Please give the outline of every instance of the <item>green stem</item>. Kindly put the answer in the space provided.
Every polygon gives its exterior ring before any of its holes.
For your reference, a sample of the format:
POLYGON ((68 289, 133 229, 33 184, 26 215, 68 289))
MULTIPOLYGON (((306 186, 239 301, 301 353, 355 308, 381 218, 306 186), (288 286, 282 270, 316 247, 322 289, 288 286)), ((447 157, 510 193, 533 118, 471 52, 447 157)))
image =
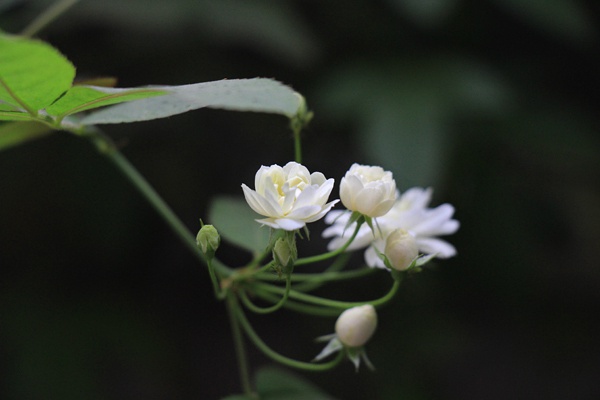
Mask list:
POLYGON ((60 0, 53 4, 29 24, 21 33, 24 36, 31 37, 38 33, 42 29, 48 25, 69 9, 72 6, 78 2, 78 0, 60 0))
POLYGON ((191 233, 188 229, 179 219, 168 205, 162 199, 149 184, 145 179, 121 153, 116 151, 112 151, 105 154, 125 175, 130 181, 150 203, 169 225, 188 249, 194 253, 198 259, 205 263, 207 262, 199 249, 198 249, 196 241, 191 233))
POLYGON ((252 311, 256 313, 263 314, 267 314, 276 311, 282 307, 288 299, 291 286, 291 279, 289 274, 286 278, 286 283, 285 290, 283 295, 279 301, 273 305, 268 307, 261 307, 254 304, 248 297, 243 287, 239 292, 240 297, 245 306, 252 311))
POLYGON ((302 160, 301 139, 301 128, 296 128, 298 129, 294 129, 294 141, 295 157, 295 161, 300 164, 301 164, 302 160))
POLYGON ((326 363, 320 364, 316 364, 308 362, 299 361, 282 355, 269 348, 256 333, 249 322, 246 318, 241 308, 236 308, 236 316, 247 335, 257 347, 267 356, 275 361, 290 367, 311 371, 323 371, 331 369, 337 365, 344 358, 344 353, 340 352, 336 358, 326 363))
MULTIPOLYGON (((301 313, 314 316, 329 317, 334 317, 339 316, 340 312, 339 308, 330 308, 320 307, 299 303, 290 299, 288 299, 283 306, 284 308, 301 313)), ((276 295, 267 292, 261 291, 256 291, 255 295, 267 301, 274 303, 278 302, 280 298, 276 295)))
POLYGON ((360 230, 361 224, 357 223, 356 227, 352 235, 346 243, 341 247, 333 251, 319 255, 315 256, 298 259, 295 264, 295 266, 308 264, 326 260, 330 258, 334 257, 344 252, 348 248, 355 238, 360 230))
MULTIPOLYGON (((115 147, 109 138, 98 131, 87 130, 82 135, 92 142, 101 154, 108 158, 128 179, 133 185, 152 206, 165 221, 188 249, 202 263, 206 264, 206 260, 197 245, 195 237, 181 221, 167 204, 146 180, 137 170, 115 147)), ((215 262, 214 267, 222 276, 230 276, 234 271, 219 262, 215 262)))
MULTIPOLYGON (((292 275, 292 282, 300 282, 315 281, 324 282, 351 279, 364 276, 372 273, 376 271, 376 268, 365 267, 363 268, 347 271, 335 272, 309 273, 299 273, 292 275)), ((259 277, 264 281, 276 281, 281 279, 276 276, 264 274, 259 277)))
POLYGON ((238 361, 238 365, 242 388, 245 394, 253 398, 259 398, 254 392, 251 385, 248 363, 242 334, 237 316, 241 311, 239 305, 235 298, 231 293, 227 298, 227 308, 231 326, 235 349, 238 361))
MULTIPOLYGON (((289 296, 290 298, 299 300, 308 303, 321 306, 344 309, 366 304, 370 304, 376 307, 384 304, 393 298, 397 291, 400 285, 401 279, 396 279, 393 284, 392 287, 388 293, 380 298, 375 300, 358 302, 349 302, 327 299, 316 296, 310 295, 293 290, 290 291, 289 296)), ((282 289, 270 285, 257 282, 255 284, 259 289, 274 293, 281 294, 282 289)))
POLYGON ((209 272, 210 277, 212 282, 214 293, 216 298, 220 300, 224 299, 226 295, 226 292, 221 289, 218 278, 214 270, 213 264, 212 263, 212 259, 209 258, 206 260, 209 272))

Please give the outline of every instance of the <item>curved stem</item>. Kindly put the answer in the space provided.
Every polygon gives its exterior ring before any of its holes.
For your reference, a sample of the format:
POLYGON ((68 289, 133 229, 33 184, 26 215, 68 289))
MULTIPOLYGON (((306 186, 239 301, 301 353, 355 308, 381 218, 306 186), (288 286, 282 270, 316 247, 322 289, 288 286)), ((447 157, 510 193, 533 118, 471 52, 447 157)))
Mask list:
POLYGON ((268 307, 261 307, 254 304, 248 297, 243 287, 239 292, 240 297, 245 306, 252 311, 256 313, 262 314, 266 314, 271 313, 278 310, 285 304, 288 299, 291 286, 291 279, 289 275, 286 278, 286 283, 285 290, 283 295, 279 301, 273 305, 268 307))
POLYGON ((229 295, 227 298, 227 309, 230 321, 236 354, 237 355, 239 371, 241 383, 244 393, 252 398, 257 398, 257 397, 253 390, 251 385, 247 358, 243 338, 238 319, 236 315, 241 311, 238 303, 233 295, 229 295))
MULTIPOLYGON (((339 316, 340 312, 339 308, 331 308, 321 307, 304 304, 288 299, 283 306, 284 308, 301 313, 308 315, 323 317, 335 317, 339 316)), ((279 297, 271 293, 262 291, 256 291, 255 295, 267 301, 274 303, 279 301, 279 297)))
MULTIPOLYGON (((308 303, 321 306, 345 309, 366 304, 370 304, 376 307, 384 304, 393 298, 397 291, 400 285, 401 279, 396 279, 394 282, 390 290, 387 294, 376 300, 357 302, 349 302, 327 299, 316 296, 310 295, 293 290, 290 291, 289 296, 290 298, 299 300, 308 303)), ((274 293, 281 293, 281 289, 270 285, 256 282, 256 286, 264 290, 274 293)))
MULTIPOLYGON (((358 269, 338 272, 336 271, 329 272, 325 271, 321 273, 299 273, 292 275, 292 282, 304 282, 316 280, 325 282, 332 281, 352 279, 357 277, 361 277, 375 272, 376 268, 365 267, 358 269)), ((259 278, 264 281, 275 281, 279 280, 278 276, 262 274, 259 278)))
POLYGON ((269 348, 256 333, 240 308, 236 308, 236 316, 245 332, 255 345, 267 356, 273 360, 290 367, 311 371, 323 371, 331 369, 337 365, 344 358, 344 353, 340 352, 336 358, 326 363, 320 364, 316 364, 308 362, 299 361, 282 355, 269 348))
MULTIPOLYGON (((263 266, 258 270, 255 272, 258 274, 264 274, 275 266, 275 261, 273 260, 263 266)), ((279 280, 280 278, 272 275, 268 275, 268 276, 272 276, 276 279, 274 280, 279 280)))
POLYGON ((362 224, 357 223, 356 227, 352 235, 346 243, 341 247, 335 250, 320 255, 298 259, 295 264, 295 266, 313 263, 326 260, 330 258, 334 257, 344 252, 350 245, 353 241, 357 235, 362 224))

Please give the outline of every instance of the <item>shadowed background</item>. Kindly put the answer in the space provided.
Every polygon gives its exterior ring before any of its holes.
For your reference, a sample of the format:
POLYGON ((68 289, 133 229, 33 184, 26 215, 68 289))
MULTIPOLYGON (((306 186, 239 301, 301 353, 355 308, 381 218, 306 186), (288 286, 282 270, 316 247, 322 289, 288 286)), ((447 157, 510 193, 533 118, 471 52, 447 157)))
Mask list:
MULTIPOLYGON (((462 228, 448 240, 456 246, 459 254, 404 282, 400 295, 379 313, 379 329, 367 348, 377 371, 355 373, 348 362, 331 373, 301 374, 338 399, 503 399, 507 398, 594 399, 600 397, 600 264, 600 156, 600 51, 600 4, 591 0, 365 0, 348 2, 228 0, 83 0, 38 35, 64 53, 77 67, 78 77, 117 76, 121 88, 152 84, 183 84, 230 78, 271 77, 290 85, 305 96, 316 116, 304 135, 304 165, 338 181, 353 162, 379 164, 393 171, 401 191, 416 186, 435 187, 433 205, 453 203, 462 228)), ((125 179, 86 142, 65 133, 58 134, 0 153, 0 397, 4 399, 216 399, 241 391, 229 327, 223 304, 214 301, 208 274, 125 179)), ((103 127, 193 232, 216 194, 241 196, 241 183, 251 184, 260 165, 283 164, 294 157, 291 133, 283 116, 202 110, 162 120, 103 127)), ((285 311, 252 319, 258 331, 275 350, 307 361, 322 349, 312 339, 333 331, 333 318, 310 318, 285 311)), ((328 286, 319 293, 346 300, 371 299, 385 293, 391 282, 383 271, 367 279, 328 286)), ((50 3, 45 1, 1 0, 0 29, 18 33, 50 3)), ((320 223, 311 228, 312 241, 303 244, 306 253, 324 251, 320 223)), ((247 260, 246 254, 226 246, 219 255, 236 266, 247 260)), ((253 370, 272 363, 250 347, 253 370)))

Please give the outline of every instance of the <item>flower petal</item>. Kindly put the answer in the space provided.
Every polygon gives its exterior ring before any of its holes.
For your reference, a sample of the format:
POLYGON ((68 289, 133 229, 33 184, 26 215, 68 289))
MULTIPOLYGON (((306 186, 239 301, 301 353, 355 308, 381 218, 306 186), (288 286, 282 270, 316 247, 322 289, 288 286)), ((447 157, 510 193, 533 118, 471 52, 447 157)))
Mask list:
POLYGON ((277 228, 281 229, 288 231, 291 231, 299 229, 305 226, 305 222, 287 218, 283 218, 279 219, 275 219, 275 224, 279 227, 277 228))
POLYGON ((420 251, 426 254, 436 254, 436 258, 447 258, 452 257, 456 255, 456 248, 447 242, 440 239, 434 238, 417 238, 416 240, 420 251))

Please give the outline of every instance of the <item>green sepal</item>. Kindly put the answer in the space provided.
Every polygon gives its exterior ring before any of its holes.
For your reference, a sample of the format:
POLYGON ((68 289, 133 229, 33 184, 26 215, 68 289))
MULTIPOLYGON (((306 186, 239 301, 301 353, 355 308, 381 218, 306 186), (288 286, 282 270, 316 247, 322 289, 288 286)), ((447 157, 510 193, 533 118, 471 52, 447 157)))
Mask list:
POLYGON ((360 225, 365 222, 370 223, 370 218, 368 217, 364 216, 364 215, 357 211, 353 211, 345 226, 343 231, 342 236, 344 235, 346 230, 354 223, 356 223, 360 225), (368 222, 366 218, 369 218, 368 222))

